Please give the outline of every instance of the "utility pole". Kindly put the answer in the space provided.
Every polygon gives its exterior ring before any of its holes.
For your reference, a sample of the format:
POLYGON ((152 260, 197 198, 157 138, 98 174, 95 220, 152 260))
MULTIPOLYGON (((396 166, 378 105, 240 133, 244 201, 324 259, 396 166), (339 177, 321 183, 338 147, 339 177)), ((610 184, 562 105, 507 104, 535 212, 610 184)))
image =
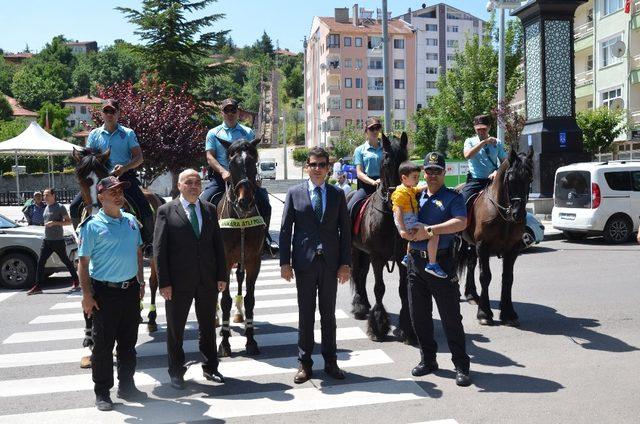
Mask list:
POLYGON ((391 125, 391 109, 390 105, 391 99, 391 84, 389 76, 390 71, 389 54, 389 50, 388 46, 389 42, 388 23, 387 0, 382 0, 382 21, 383 41, 382 45, 383 51, 383 81, 384 95, 383 99, 384 105, 384 129, 386 134, 390 133, 391 125))
POLYGON ((282 119, 283 129, 282 133, 283 133, 282 137, 283 143, 283 152, 284 172, 284 180, 288 179, 287 157, 287 153, 286 130, 286 111, 284 107, 282 109, 282 119))
MULTIPOLYGON (((499 38, 499 53, 498 51, 499 58, 498 81, 498 107, 502 106, 505 99, 505 8, 501 7, 500 9, 499 38)), ((504 126, 497 123, 497 138, 503 142, 504 142, 504 135, 505 131, 504 126)))

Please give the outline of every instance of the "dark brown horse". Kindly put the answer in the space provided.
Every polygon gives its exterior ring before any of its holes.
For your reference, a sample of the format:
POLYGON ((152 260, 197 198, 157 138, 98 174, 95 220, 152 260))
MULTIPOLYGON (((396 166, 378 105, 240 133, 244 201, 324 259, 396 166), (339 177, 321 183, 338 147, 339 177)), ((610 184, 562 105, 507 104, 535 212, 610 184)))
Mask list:
POLYGON ((404 342, 414 344, 415 338, 408 311, 407 282, 407 271, 400 263, 406 251, 406 241, 401 239, 393 221, 392 209, 390 197, 393 188, 400 183, 398 169, 400 164, 408 159, 407 146, 408 142, 407 135, 403 132, 400 140, 391 140, 382 134, 383 156, 380 175, 381 182, 365 207, 364 213, 357 232, 352 238, 352 272, 351 285, 354 290, 352 313, 356 319, 364 319, 368 316, 368 326, 367 333, 372 341, 383 341, 390 329, 390 322, 388 314, 382 302, 385 292, 385 286, 383 278, 383 270, 389 261, 394 261, 398 266, 400 279, 399 290, 401 305, 399 320, 399 335, 404 342), (373 268, 375 280, 374 291, 376 303, 372 308, 369 302, 366 287, 366 280, 370 264, 373 268))
POLYGON ((533 173, 533 152, 518 154, 515 150, 511 150, 509 158, 501 164, 493 181, 479 196, 475 202, 472 213, 468 218, 468 225, 463 235, 463 242, 457 258, 457 267, 460 278, 466 272, 465 297, 471 303, 478 302, 477 318, 481 325, 493 325, 493 314, 490 307, 489 296, 489 287, 491 279, 490 257, 496 255, 503 258, 502 285, 500 307, 500 320, 504 325, 519 326, 518 316, 513 307, 512 299, 513 271, 515 262, 522 249, 522 236, 525 229, 526 209, 533 173), (475 267, 479 258, 480 272, 481 296, 477 295, 474 277, 475 267))
MULTIPOLYGON (((76 175, 80 188, 82 199, 82 204, 80 208, 82 217, 97 213, 99 207, 98 203, 96 186, 99 181, 109 175, 109 170, 105 167, 109 160, 110 150, 105 151, 104 153, 87 148, 83 148, 79 150, 74 149, 72 155, 76 162, 76 175)), ((158 284, 155 262, 152 258, 149 258, 151 272, 149 280, 151 299, 150 310, 148 316, 148 331, 153 332, 157 330, 155 300, 158 284)), ((155 212, 165 201, 159 196, 143 188, 142 191, 146 199, 149 203, 154 213, 154 222, 155 220, 155 212)), ((131 207, 132 202, 126 199, 125 204, 125 210, 135 214, 135 208, 131 207)))
MULTIPOLYGON (((238 286, 238 294, 241 298, 243 280, 246 274, 246 294, 243 301, 246 311, 245 327, 246 351, 248 355, 259 355, 259 349, 254 336, 253 313, 255 302, 255 284, 260 270, 262 249, 265 236, 264 222, 258 212, 255 201, 258 154, 257 147, 261 139, 251 141, 238 140, 230 144, 223 142, 223 146, 228 150, 230 179, 230 184, 224 196, 217 205, 227 264, 227 272, 230 273, 233 266, 237 264, 236 274, 238 286)), ((231 350, 229 339, 231 335, 229 322, 232 303, 229 285, 222 294, 221 306, 222 310, 222 325, 220 333, 222 337, 217 354, 222 357, 230 356, 231 350)), ((241 301, 235 300, 238 310, 236 323, 242 321, 241 301)))

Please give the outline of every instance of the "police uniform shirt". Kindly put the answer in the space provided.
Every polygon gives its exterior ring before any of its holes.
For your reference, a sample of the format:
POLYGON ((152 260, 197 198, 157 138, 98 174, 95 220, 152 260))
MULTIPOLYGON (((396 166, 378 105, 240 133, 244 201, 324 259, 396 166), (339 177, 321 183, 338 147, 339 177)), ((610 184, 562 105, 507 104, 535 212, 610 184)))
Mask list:
POLYGON ((121 282, 129 280, 136 276, 138 271, 138 247, 142 245, 140 231, 136 218, 131 214, 122 211, 122 218, 114 218, 109 216, 101 209, 96 215, 84 221, 80 227, 78 256, 83 257, 90 257, 89 273, 92 279, 110 282, 121 282))
POLYGON ((380 177, 380 166, 382 161, 383 151, 381 143, 379 143, 377 148, 375 148, 369 144, 369 141, 367 141, 356 148, 354 152, 354 164, 362 167, 365 174, 370 177, 380 177))
MULTIPOLYGON (((468 160, 469 171, 473 178, 484 179, 488 178, 490 174, 496 170, 502 160, 508 158, 502 141, 498 140, 495 146, 491 144, 487 144, 472 158, 468 160)), ((478 136, 476 136, 465 139, 464 148, 466 150, 473 148, 481 142, 478 136)))
POLYGON ((252 141, 255 137, 253 130, 238 123, 233 127, 229 127, 223 122, 222 124, 212 129, 207 133, 205 145, 205 151, 211 151, 221 166, 228 170, 229 164, 227 151, 220 141, 221 140, 231 143, 237 140, 246 139, 244 140, 252 141))
MULTIPOLYGON (((466 209, 462 195, 449 188, 443 186, 434 194, 429 197, 426 189, 419 199, 419 204, 418 221, 423 224, 428 225, 434 225, 443 223, 455 217, 466 217, 466 209)), ((439 236, 438 249, 444 249, 450 247, 454 239, 455 234, 443 234, 439 236)), ((426 250, 427 246, 427 239, 420 241, 411 241, 411 249, 426 250)))
POLYGON ((127 165, 131 162, 132 156, 131 150, 139 145, 135 132, 128 128, 118 124, 116 130, 111 134, 105 129, 104 125, 91 131, 87 140, 87 147, 103 152, 110 148, 109 162, 111 172, 116 165, 127 165))

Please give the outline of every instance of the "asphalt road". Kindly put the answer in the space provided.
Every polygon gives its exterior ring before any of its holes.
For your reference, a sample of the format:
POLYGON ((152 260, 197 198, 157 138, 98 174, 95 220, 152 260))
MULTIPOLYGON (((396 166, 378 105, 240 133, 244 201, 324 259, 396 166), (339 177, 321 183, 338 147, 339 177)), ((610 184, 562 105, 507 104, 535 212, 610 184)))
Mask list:
MULTIPOLYGON (((606 246, 598 239, 577 243, 560 240, 546 241, 521 256, 516 263, 513 297, 522 327, 481 327, 475 319, 476 307, 466 304, 461 305, 474 383, 470 388, 457 388, 447 347, 436 312, 435 328, 439 349, 440 372, 421 378, 412 378, 409 371, 419 360, 417 349, 390 338, 378 344, 366 339, 366 326, 349 315, 351 294, 349 286, 339 286, 337 312, 340 357, 348 379, 337 383, 322 374, 322 359, 316 361, 314 380, 299 386, 293 384, 297 319, 294 286, 279 279, 277 261, 265 261, 257 287, 256 319, 262 355, 251 358, 245 356, 240 324, 232 338, 234 357, 222 359, 221 370, 228 378, 225 386, 202 381, 198 366, 190 367, 187 390, 179 393, 166 385, 165 331, 149 335, 141 325, 137 382, 150 399, 141 403, 119 403, 111 414, 95 411, 90 371, 80 369, 82 320, 77 297, 71 297, 64 276, 56 276, 43 295, 27 297, 23 292, 0 294, 0 423, 39 422, 173 422, 208 420, 212 422, 413 423, 417 422, 466 423, 561 423, 594 422, 637 423, 640 416, 640 396, 636 391, 640 366, 640 287, 638 283, 640 247, 636 245, 606 246)), ((396 323, 399 306, 397 277, 388 275, 385 305, 396 323)), ((194 328, 186 332, 188 359, 199 360, 196 343, 197 332, 194 328)), ((494 313, 498 316, 500 285, 495 280, 490 291, 494 313)), ((276 232, 282 207, 275 200, 272 230, 276 232)), ((492 259, 494 279, 500 278, 499 259, 492 259)))

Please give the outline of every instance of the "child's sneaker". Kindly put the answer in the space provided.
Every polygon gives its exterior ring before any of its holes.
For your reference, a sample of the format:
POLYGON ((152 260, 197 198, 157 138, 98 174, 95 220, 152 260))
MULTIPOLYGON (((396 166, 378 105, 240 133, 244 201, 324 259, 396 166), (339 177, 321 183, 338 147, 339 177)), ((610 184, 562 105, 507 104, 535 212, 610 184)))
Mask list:
POLYGON ((409 262, 409 257, 406 253, 401 262, 402 265, 408 268, 409 262))
POLYGON ((426 272, 439 278, 447 278, 447 273, 442 269, 438 263, 433 263, 435 264, 428 264, 424 267, 426 272))

